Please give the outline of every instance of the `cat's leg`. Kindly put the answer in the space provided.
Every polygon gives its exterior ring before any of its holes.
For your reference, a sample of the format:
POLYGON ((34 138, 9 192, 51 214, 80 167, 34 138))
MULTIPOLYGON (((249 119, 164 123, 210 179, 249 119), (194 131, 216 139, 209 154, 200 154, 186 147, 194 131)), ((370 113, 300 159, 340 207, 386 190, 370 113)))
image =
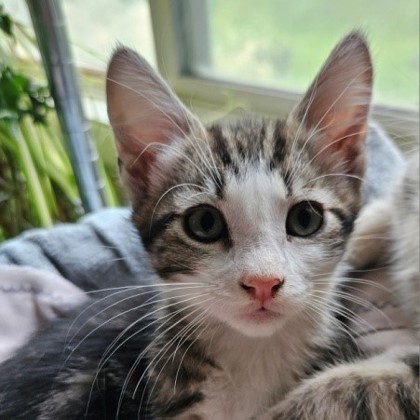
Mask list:
POLYGON ((396 349, 375 357, 365 360, 332 367, 305 381, 298 387, 288 394, 286 398, 258 418, 262 420, 311 420, 315 419, 336 420, 419 420, 419 353, 418 348, 412 347, 403 349, 396 349))

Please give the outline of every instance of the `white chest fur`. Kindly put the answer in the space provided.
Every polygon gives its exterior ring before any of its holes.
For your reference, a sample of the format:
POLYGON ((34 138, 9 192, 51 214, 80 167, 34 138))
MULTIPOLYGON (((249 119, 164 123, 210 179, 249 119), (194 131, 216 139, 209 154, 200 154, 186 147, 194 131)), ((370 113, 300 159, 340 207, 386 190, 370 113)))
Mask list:
POLYGON ((206 382, 203 388, 204 401, 181 419, 191 419, 193 414, 197 415, 200 419, 219 420, 239 420, 257 418, 259 414, 276 402, 280 401, 285 394, 295 386, 307 363, 310 356, 311 344, 315 341, 313 325, 303 324, 301 319, 298 326, 296 321, 271 337, 265 338, 246 337, 231 330, 223 332, 213 338, 212 345, 216 362, 220 367, 206 382))

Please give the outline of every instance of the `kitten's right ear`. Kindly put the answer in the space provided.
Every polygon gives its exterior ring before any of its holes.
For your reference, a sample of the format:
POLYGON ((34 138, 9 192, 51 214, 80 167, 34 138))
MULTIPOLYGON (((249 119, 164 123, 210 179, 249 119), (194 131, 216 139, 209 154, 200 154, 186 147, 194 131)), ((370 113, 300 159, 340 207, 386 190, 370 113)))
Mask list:
POLYGON ((134 197, 147 187, 149 171, 159 152, 174 138, 188 135, 193 130, 197 131, 201 129, 201 125, 195 117, 191 114, 157 73, 143 58, 130 49, 120 48, 115 51, 108 66, 106 87, 108 115, 115 135, 123 180, 126 184, 132 197, 134 197))

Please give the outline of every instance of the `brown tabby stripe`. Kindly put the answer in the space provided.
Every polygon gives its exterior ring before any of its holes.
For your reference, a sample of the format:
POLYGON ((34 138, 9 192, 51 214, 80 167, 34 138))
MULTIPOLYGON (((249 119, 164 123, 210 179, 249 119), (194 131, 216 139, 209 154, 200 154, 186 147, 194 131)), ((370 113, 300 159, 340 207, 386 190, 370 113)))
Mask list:
POLYGON ((329 210, 338 218, 342 226, 343 233, 345 234, 349 234, 353 231, 354 223, 354 219, 353 215, 346 215, 341 209, 337 208, 330 208, 329 210))
POLYGON ((218 182, 215 184, 216 190, 215 192, 219 199, 223 199, 224 195, 225 185, 226 185, 225 174, 222 172, 218 172, 217 176, 213 175, 213 177, 215 180, 216 178, 218 182))
POLYGON ((262 148, 266 138, 266 127, 264 123, 261 127, 259 135, 259 142, 262 148))
POLYGON ((232 158, 228 150, 226 145, 227 141, 223 134, 220 126, 215 125, 209 128, 209 132, 213 138, 215 143, 215 151, 221 159, 224 166, 227 167, 233 166, 232 158))
POLYGON ((174 212, 169 212, 153 222, 150 227, 149 232, 142 236, 143 243, 146 249, 149 249, 153 243, 166 229, 178 216, 180 215, 174 212))
POLYGON ((273 136, 273 141, 274 145, 273 152, 273 156, 272 158, 274 166, 279 166, 283 162, 285 158, 286 146, 286 139, 284 135, 284 124, 280 121, 276 121, 275 124, 273 136))
POLYGON ((414 353, 403 359, 404 363, 410 367, 414 376, 418 378, 419 376, 419 354, 414 353))
POLYGON ((237 152, 241 161, 244 161, 249 158, 249 154, 248 145, 244 145, 240 140, 236 139, 236 146, 237 152))
POLYGON ((406 386, 402 383, 397 383, 397 398, 398 404, 400 408, 404 415, 405 420, 419 420, 419 406, 418 401, 413 401, 411 393, 407 391, 406 386))
POLYGON ((351 413, 350 418, 360 420, 373 420, 373 415, 369 403, 368 393, 365 384, 359 383, 355 389, 353 393, 352 397, 348 405, 351 413))
POLYGON ((161 277, 165 279, 169 278, 175 274, 188 274, 192 275, 195 271, 184 266, 182 266, 168 265, 161 268, 160 267, 157 269, 158 273, 161 277))
POLYGON ((186 409, 202 401, 204 397, 201 392, 195 392, 188 395, 183 395, 177 399, 172 399, 170 403, 161 407, 160 412, 157 418, 166 418, 168 415, 171 418, 181 413, 186 409))
POLYGON ((284 173, 282 173, 282 175, 286 188, 288 197, 292 196, 293 192, 292 186, 291 183, 291 175, 289 171, 284 171, 284 173))

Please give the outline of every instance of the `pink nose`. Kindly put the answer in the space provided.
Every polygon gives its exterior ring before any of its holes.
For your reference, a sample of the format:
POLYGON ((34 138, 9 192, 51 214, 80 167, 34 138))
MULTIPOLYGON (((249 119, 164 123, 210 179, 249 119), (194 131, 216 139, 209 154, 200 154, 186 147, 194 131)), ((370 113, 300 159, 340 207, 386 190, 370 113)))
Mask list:
POLYGON ((277 278, 265 277, 247 277, 241 281, 241 287, 250 295, 255 299, 259 301, 263 304, 268 300, 274 297, 282 285, 283 281, 277 278))

